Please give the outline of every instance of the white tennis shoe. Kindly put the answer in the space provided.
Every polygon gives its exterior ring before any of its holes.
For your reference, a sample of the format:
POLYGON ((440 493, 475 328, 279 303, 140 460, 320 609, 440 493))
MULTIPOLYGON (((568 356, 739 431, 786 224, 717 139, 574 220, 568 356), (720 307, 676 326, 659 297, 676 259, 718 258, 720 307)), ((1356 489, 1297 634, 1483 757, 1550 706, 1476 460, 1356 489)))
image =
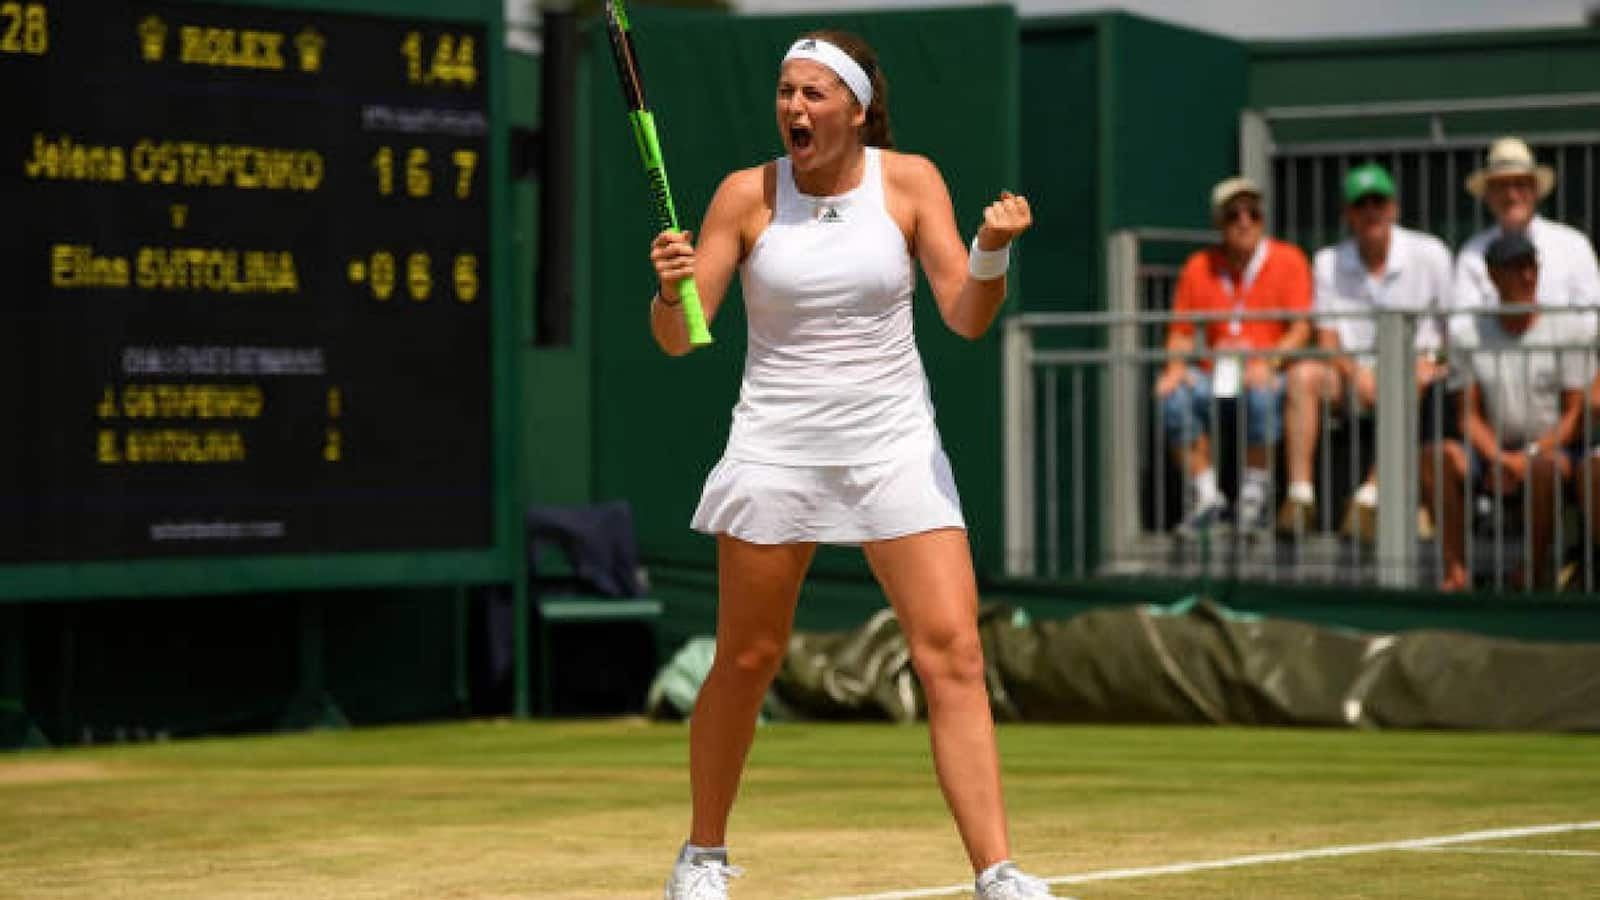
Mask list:
POLYGON ((743 870, 718 859, 703 858, 677 862, 665 887, 664 900, 728 900, 728 880, 743 874, 743 870))
POLYGON ((975 900, 1068 900, 1068 898, 1058 898, 1050 892, 1048 884, 1042 880, 1024 873, 1013 864, 1007 862, 1000 865, 985 878, 978 879, 975 884, 975 900))

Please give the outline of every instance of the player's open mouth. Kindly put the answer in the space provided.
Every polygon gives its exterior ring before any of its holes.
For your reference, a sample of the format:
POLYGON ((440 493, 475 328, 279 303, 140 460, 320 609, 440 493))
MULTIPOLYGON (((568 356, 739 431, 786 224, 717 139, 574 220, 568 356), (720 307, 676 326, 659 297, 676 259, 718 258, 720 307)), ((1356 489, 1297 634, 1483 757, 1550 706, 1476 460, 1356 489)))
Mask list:
POLYGON ((793 148, 800 149, 804 149, 809 147, 811 143, 813 135, 810 128, 803 126, 791 126, 789 130, 790 143, 793 148))

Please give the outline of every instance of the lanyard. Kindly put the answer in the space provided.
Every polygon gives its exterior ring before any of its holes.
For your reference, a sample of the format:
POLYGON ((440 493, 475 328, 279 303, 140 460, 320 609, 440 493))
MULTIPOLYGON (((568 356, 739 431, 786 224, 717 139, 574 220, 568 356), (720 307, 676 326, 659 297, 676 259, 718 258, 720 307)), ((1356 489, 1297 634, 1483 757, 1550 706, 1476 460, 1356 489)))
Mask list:
POLYGON ((1242 286, 1236 289, 1230 272, 1224 270, 1221 276, 1222 283, 1234 300, 1234 314, 1228 323, 1228 331, 1231 336, 1238 336, 1242 334, 1243 326, 1242 318, 1246 308, 1245 298, 1264 265, 1267 256, 1268 240, 1263 237, 1259 242, 1243 274, 1242 286))

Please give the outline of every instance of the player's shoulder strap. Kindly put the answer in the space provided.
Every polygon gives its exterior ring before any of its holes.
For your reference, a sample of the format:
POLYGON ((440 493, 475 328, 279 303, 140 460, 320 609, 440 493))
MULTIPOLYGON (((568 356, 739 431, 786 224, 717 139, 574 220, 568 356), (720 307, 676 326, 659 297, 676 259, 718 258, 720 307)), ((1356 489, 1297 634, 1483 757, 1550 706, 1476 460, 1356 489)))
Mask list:
POLYGON ((781 217, 783 211, 801 202, 799 191, 794 181, 792 162, 787 156, 775 158, 773 168, 773 176, 775 188, 773 210, 775 217, 781 217))
POLYGON ((762 196, 765 207, 770 211, 776 212, 778 201, 778 186, 780 182, 780 165, 786 160, 776 159, 762 165, 762 196))

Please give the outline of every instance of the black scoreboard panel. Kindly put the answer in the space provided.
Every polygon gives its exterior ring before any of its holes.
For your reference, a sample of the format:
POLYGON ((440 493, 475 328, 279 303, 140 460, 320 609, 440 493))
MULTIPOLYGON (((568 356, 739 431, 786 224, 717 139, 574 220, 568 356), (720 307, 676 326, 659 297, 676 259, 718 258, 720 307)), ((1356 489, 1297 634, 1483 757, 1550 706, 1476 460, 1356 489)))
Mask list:
POLYGON ((493 502, 488 37, 484 24, 211 4, 57 1, 0 4, 0 422, 0 563, 486 547, 492 543, 493 502))

